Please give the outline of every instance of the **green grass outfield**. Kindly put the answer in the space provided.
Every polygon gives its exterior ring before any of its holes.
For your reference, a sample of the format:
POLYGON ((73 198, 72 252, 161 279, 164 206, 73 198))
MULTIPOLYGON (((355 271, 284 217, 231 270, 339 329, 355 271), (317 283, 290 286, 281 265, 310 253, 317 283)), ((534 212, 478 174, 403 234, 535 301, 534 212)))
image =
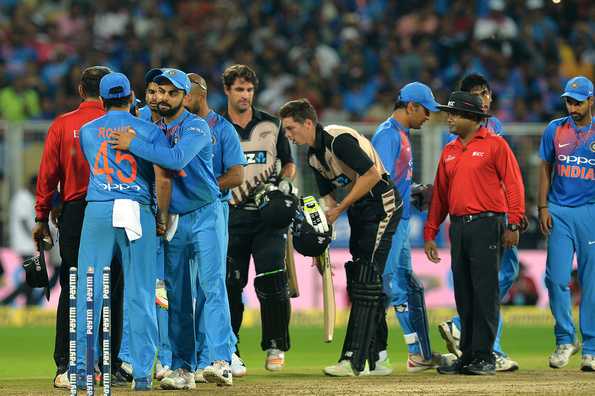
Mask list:
MULTIPOLYGON (((391 377, 368 377, 341 379, 325 377, 321 371, 324 366, 335 362, 341 349, 345 328, 340 326, 335 333, 335 341, 329 344, 322 343, 322 327, 318 324, 304 325, 304 321, 294 320, 291 330, 292 348, 286 355, 286 367, 281 373, 269 373, 264 370, 264 353, 259 349, 260 329, 257 325, 243 329, 241 335, 241 349, 247 365, 249 376, 236 380, 232 388, 219 388, 210 384, 202 384, 192 393, 213 394, 266 394, 270 395, 293 394, 311 395, 316 394, 392 394, 396 393, 413 394, 425 393, 434 394, 570 394, 595 395, 595 373, 584 373, 579 371, 580 358, 576 355, 565 369, 553 370, 547 367, 547 356, 552 352, 554 341, 551 324, 530 325, 526 323, 506 327, 503 345, 505 349, 521 366, 521 370, 515 373, 505 373, 490 377, 444 376, 436 374, 434 370, 415 374, 405 373, 406 351, 400 330, 396 326, 393 318, 390 322, 389 354, 395 370, 391 377)), ((26 327, 6 326, 0 327, 0 395, 66 395, 66 391, 56 391, 50 386, 54 372, 53 357, 54 328, 46 325, 42 326, 30 325, 26 327)), ((433 324, 431 333, 434 350, 447 352, 433 324)), ((114 394, 127 394, 129 390, 117 388, 114 394)), ((156 391, 149 394, 166 394, 172 391, 156 391)))

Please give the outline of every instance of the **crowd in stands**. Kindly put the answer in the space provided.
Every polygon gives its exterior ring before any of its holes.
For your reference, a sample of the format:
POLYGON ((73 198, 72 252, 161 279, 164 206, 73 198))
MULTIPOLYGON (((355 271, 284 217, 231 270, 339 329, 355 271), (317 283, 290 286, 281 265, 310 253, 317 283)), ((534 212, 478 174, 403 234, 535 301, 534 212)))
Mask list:
POLYGON ((504 121, 546 121, 562 111, 559 95, 566 79, 579 73, 593 80, 595 60, 595 8, 591 0, 565 0, 555 3, 548 0, 257 0, 138 0, 0 0, 0 119, 19 121, 27 119, 49 119, 76 106, 79 100, 76 90, 81 66, 103 64, 128 75, 137 93, 144 91, 144 74, 152 66, 173 66, 203 75, 209 84, 211 105, 220 111, 225 103, 220 80, 221 71, 232 62, 253 65, 260 78, 258 103, 274 113, 287 99, 307 96, 325 120, 337 122, 351 120, 376 122, 390 114, 397 89, 409 81, 420 80, 430 85, 442 102, 463 74, 473 71, 482 73, 491 81, 497 101, 493 112, 504 121))

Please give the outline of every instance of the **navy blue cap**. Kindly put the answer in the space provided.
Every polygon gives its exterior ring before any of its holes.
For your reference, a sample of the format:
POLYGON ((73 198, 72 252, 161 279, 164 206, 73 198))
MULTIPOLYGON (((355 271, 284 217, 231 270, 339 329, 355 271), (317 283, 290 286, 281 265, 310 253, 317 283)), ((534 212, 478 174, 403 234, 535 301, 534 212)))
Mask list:
POLYGON ((401 102, 412 102, 421 105, 431 112, 439 112, 438 105, 439 105, 435 100, 434 96, 430 88, 426 85, 422 83, 418 82, 413 82, 408 84, 401 88, 398 99, 401 102))
POLYGON ((130 83, 128 79, 125 75, 121 73, 112 72, 102 77, 99 84, 100 96, 105 99, 116 99, 126 97, 131 95, 131 88, 130 83))
POLYGON ((561 97, 569 97, 579 102, 582 102, 593 96, 593 83, 587 78, 583 76, 578 76, 569 80, 566 85, 564 94, 561 95, 561 97))
POLYGON ((158 68, 153 68, 146 73, 144 78, 145 80, 145 84, 147 85, 151 82, 153 82, 154 78, 162 73, 162 70, 158 68))
POLYGON ((159 84, 161 82, 169 82, 177 88, 181 90, 184 90, 186 94, 190 93, 191 89, 191 83, 186 73, 185 73, 180 70, 171 68, 161 69, 162 73, 154 77, 153 81, 159 84))

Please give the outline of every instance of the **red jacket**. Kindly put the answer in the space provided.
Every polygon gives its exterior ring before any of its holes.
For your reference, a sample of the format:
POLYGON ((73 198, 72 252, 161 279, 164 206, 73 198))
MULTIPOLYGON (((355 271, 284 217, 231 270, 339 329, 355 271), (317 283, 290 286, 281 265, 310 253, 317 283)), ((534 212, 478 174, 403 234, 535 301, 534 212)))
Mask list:
POLYGON ((86 101, 81 103, 77 110, 58 116, 49 128, 45 143, 38 176, 35 209, 37 219, 47 220, 52 206, 52 197, 60 185, 61 198, 65 202, 82 199, 86 194, 90 170, 85 158, 82 152, 78 138, 78 132, 84 124, 106 114, 100 101, 86 101))
POLYGON ((446 145, 439 160, 437 173, 433 187, 432 198, 427 221, 424 228, 424 240, 434 240, 440 226, 447 214, 459 216, 484 212, 494 212, 507 213, 509 222, 513 224, 519 224, 525 211, 524 196, 524 185, 517 161, 509 146, 503 138, 492 134, 485 127, 481 127, 473 138, 465 147, 459 138, 446 145))

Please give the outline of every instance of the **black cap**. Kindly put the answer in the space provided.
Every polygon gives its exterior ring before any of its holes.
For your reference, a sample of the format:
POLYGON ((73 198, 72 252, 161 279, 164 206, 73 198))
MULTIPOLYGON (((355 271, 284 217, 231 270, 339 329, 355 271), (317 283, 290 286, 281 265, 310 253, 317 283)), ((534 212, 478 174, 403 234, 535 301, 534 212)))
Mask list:
POLYGON ((458 112, 471 114, 486 118, 488 118, 492 115, 482 112, 482 102, 480 97, 471 93, 462 91, 455 91, 450 94, 447 105, 439 105, 438 108, 445 112, 458 112))
POLYGON ((145 84, 147 85, 151 82, 152 82, 155 77, 161 74, 162 74, 162 70, 157 68, 156 68, 149 70, 145 75, 145 84))

